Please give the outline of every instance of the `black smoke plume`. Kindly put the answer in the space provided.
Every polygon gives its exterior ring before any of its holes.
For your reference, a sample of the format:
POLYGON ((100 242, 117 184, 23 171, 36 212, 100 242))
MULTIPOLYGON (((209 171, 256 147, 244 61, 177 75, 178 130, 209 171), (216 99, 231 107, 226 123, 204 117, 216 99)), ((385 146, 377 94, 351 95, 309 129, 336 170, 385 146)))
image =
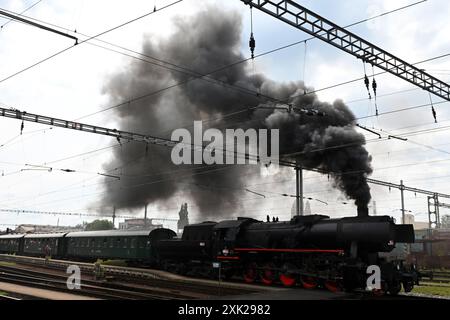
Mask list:
MULTIPOLYGON (((121 129, 169 138, 173 130, 184 127, 191 130, 194 120, 216 119, 204 122, 204 128, 259 128, 280 129, 280 153, 306 167, 323 169, 332 175, 337 187, 358 204, 367 204, 371 197, 366 178, 372 171, 370 165, 371 159, 364 147, 365 141, 363 136, 355 131, 355 118, 351 111, 339 100, 331 104, 319 102, 315 94, 304 94, 306 88, 302 82, 278 83, 252 72, 249 63, 242 63, 215 73, 213 77, 232 85, 246 88, 283 101, 289 101, 295 107, 320 110, 325 113, 325 117, 314 117, 272 109, 253 109, 258 106, 273 107, 277 104, 258 96, 199 79, 194 80, 116 109, 121 129), (220 116, 243 110, 252 110, 225 117, 220 116)), ((123 146, 114 150, 114 158, 104 168, 123 175, 121 181, 105 183, 106 191, 102 203, 109 206, 114 205, 118 208, 138 208, 148 203, 164 206, 171 203, 178 205, 187 198, 198 207, 194 211, 206 216, 237 213, 246 181, 258 175, 260 170, 258 166, 174 166, 171 161, 169 148, 151 145, 147 147, 140 144, 123 142, 123 146)), ((178 17, 172 22, 176 30, 166 39, 157 39, 147 36, 144 41, 143 52, 147 57, 157 57, 200 73, 205 74, 244 59, 241 50, 242 17, 236 12, 224 11, 217 7, 210 6, 190 17, 178 17)), ((109 98, 112 105, 188 80, 192 75, 167 69, 140 61, 133 61, 122 70, 115 73, 104 86, 104 92, 109 98)))

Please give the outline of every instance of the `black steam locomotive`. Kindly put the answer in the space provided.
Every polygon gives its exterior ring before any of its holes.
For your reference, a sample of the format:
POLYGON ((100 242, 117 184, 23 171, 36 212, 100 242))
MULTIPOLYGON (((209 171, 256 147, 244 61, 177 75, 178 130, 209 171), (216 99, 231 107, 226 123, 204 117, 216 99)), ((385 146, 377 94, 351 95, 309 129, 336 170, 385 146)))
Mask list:
POLYGON ((280 282, 287 287, 299 284, 306 288, 325 287, 332 291, 343 290, 367 289, 368 266, 378 266, 380 273, 380 291, 396 295, 403 285, 405 292, 411 291, 418 278, 414 266, 405 266, 402 261, 390 261, 386 258, 380 258, 379 253, 389 252, 394 248, 396 243, 414 243, 414 232, 411 225, 396 225, 391 217, 385 216, 363 216, 334 219, 319 214, 309 216, 298 216, 287 222, 263 222, 248 218, 218 222, 207 222, 186 226, 181 239, 160 240, 157 244, 158 257, 162 268, 182 274, 207 274, 211 272, 211 264, 220 261, 222 275, 229 277, 240 275, 248 283, 259 281, 266 284, 280 282))

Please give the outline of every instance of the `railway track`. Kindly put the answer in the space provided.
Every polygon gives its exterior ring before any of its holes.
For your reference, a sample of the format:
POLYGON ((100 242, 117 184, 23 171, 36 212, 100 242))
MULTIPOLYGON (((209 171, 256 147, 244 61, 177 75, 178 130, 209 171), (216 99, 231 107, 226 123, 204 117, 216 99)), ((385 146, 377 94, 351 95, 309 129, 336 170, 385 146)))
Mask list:
MULTIPOLYGON (((189 299, 210 298, 218 294, 218 288, 217 286, 182 283, 176 281, 158 280, 131 279, 124 277, 119 278, 115 278, 111 281, 98 281, 86 279, 82 279, 82 285, 83 291, 94 288, 96 289, 95 295, 99 286, 103 289, 119 291, 127 297, 135 297, 139 299, 189 299)), ((6 275, 10 276, 13 275, 18 277, 33 278, 47 281, 50 280, 59 282, 59 285, 66 284, 67 274, 58 274, 32 270, 21 268, 17 266, 0 266, 0 280, 6 275)), ((254 292, 257 290, 249 290, 245 291, 227 288, 220 288, 220 295, 235 295, 250 292, 254 292)), ((106 298, 115 298, 114 297, 107 296, 106 298)))
MULTIPOLYGON (((134 284, 149 285, 153 287, 176 291, 194 293, 206 296, 214 296, 218 294, 218 282, 210 279, 193 279, 171 275, 166 277, 167 273, 149 269, 112 266, 102 266, 106 276, 110 277, 115 281, 133 282, 134 284)), ((80 267, 82 274, 92 275, 94 272, 94 267, 92 263, 85 263, 55 260, 51 260, 46 263, 44 259, 40 258, 19 256, 0 255, 0 260, 11 262, 32 267, 39 267, 51 270, 56 270, 65 273, 69 265, 75 264, 80 267)), ((220 295, 229 295, 248 294, 269 289, 268 287, 258 286, 251 286, 236 282, 221 282, 220 289, 220 295)), ((63 276, 67 279, 67 275, 63 276)))
POLYGON ((67 276, 58 275, 50 273, 46 273, 20 269, 9 267, 0 267, 0 281, 37 288, 45 289, 103 299, 148 300, 189 299, 190 297, 182 294, 171 292, 166 292, 120 285, 115 285, 87 280, 83 280, 81 286, 80 290, 69 290, 66 282, 67 276))
POLYGON ((0 301, 19 301, 24 299, 22 299, 10 296, 4 295, 0 295, 0 301))
POLYGON ((427 282, 438 283, 450 283, 450 272, 443 271, 423 270, 421 271, 420 271, 422 279, 427 282))

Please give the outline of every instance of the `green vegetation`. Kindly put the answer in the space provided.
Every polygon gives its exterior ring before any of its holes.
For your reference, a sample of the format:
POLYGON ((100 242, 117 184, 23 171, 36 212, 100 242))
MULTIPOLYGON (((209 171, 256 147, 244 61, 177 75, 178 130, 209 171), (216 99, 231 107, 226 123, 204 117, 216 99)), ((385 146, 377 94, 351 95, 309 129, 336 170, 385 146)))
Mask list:
POLYGON ((13 262, 0 261, 0 266, 9 267, 14 266, 17 264, 13 262))
POLYGON ((85 231, 92 231, 109 230, 113 230, 114 228, 114 226, 112 222, 108 220, 94 220, 94 221, 85 225, 85 231))
POLYGON ((0 296, 8 296, 8 293, 6 292, 0 291, 0 296))
POLYGON ((425 294, 430 295, 436 295, 441 296, 450 297, 450 286, 446 285, 422 285, 420 286, 415 286, 412 292, 415 293, 425 294))
POLYGON ((118 266, 122 267, 126 267, 127 265, 126 261, 122 260, 104 260, 106 261, 101 260, 97 260, 101 265, 118 266))

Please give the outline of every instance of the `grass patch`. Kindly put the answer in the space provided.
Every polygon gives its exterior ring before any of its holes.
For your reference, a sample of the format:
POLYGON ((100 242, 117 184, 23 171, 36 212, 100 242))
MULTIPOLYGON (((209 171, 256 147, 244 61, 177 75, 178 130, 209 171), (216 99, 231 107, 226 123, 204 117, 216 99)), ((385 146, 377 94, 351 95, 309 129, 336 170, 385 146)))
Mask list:
POLYGON ((123 267, 127 267, 127 265, 126 261, 122 260, 108 260, 102 261, 104 260, 98 260, 97 263, 98 261, 101 265, 118 266, 123 267))
POLYGON ((0 261, 0 266, 4 266, 7 267, 12 266, 16 266, 16 263, 12 262, 0 261))
POLYGON ((8 293, 6 292, 0 291, 0 296, 8 296, 8 293))
POLYGON ((425 294, 432 295, 436 295, 441 296, 450 297, 450 287, 448 286, 443 286, 428 285, 424 286, 415 286, 412 292, 415 293, 425 294))

